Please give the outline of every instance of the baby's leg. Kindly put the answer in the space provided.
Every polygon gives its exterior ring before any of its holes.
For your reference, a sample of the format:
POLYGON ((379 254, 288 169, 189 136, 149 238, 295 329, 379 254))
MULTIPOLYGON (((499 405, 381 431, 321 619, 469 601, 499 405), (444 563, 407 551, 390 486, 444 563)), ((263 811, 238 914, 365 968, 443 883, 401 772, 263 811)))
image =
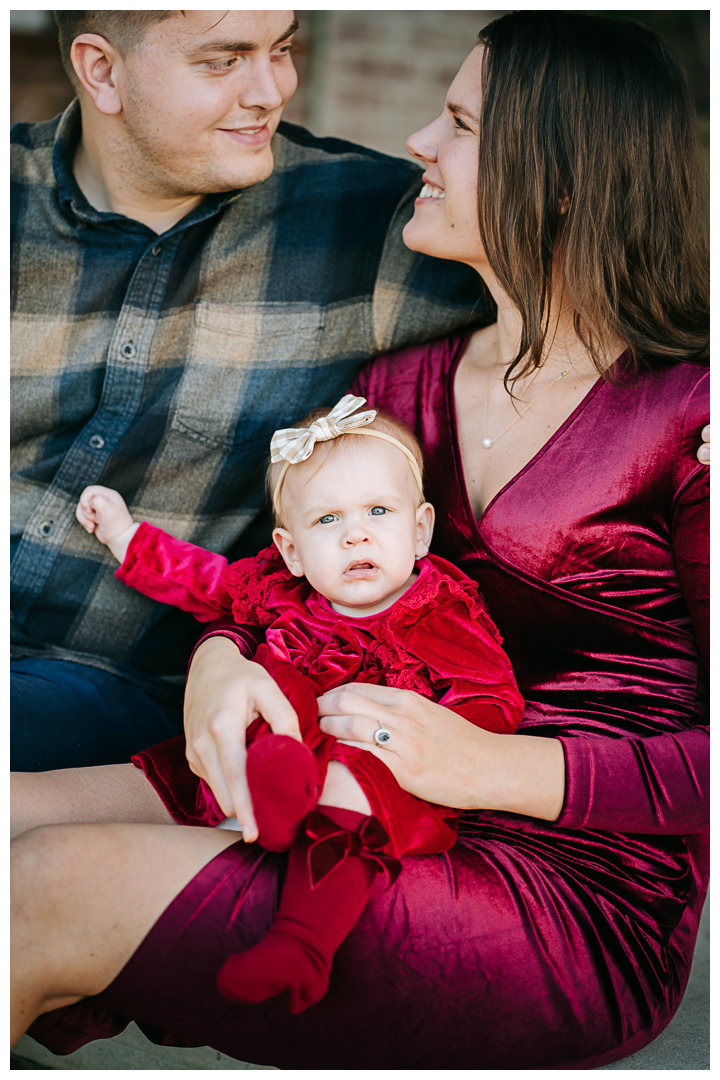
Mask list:
MULTIPOLYGON (((350 854, 314 886, 308 869, 316 837, 304 835, 290 849, 287 875, 275 921, 263 939, 247 952, 230 956, 218 974, 218 986, 222 994, 232 1000, 256 1004, 282 993, 286 994, 290 1013, 300 1013, 323 998, 326 992, 335 953, 359 918, 368 900, 379 869, 375 862, 358 854, 350 854)), ((325 826, 335 827, 336 838, 346 837, 350 846, 368 818, 352 811, 323 807, 323 814, 312 812, 307 822, 309 831, 318 819, 325 826)))
POLYGON ((331 761, 317 811, 309 815, 305 831, 291 847, 287 874, 277 916, 269 932, 258 945, 244 953, 230 957, 219 973, 218 984, 221 992, 232 1000, 257 1003, 284 992, 288 995, 290 1012, 298 1013, 320 1000, 326 992, 335 953, 362 913, 381 866, 365 848, 363 827, 372 820, 370 805, 361 787, 348 768, 338 761, 331 761), (344 848, 347 854, 339 862, 337 852, 344 848))
POLYGON ((40 773, 11 773, 11 837, 40 825, 76 823, 122 823, 175 824, 160 798, 142 772, 129 763, 59 770, 40 773))
POLYGON ((372 809, 365 793, 360 785, 347 766, 338 761, 332 760, 329 763, 325 782, 322 793, 318 801, 318 806, 323 807, 324 811, 331 807, 342 808, 368 816, 372 814, 372 809))

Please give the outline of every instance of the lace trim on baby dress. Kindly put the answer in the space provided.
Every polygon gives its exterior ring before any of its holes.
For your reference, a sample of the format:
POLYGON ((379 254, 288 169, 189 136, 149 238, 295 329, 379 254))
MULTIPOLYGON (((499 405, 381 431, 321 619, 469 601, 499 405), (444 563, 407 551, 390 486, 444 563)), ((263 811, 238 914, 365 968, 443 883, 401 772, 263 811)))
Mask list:
POLYGON ((227 567, 224 578, 225 586, 232 599, 232 613, 238 624, 250 624, 265 628, 272 625, 280 611, 293 602, 302 605, 311 589, 304 578, 293 578, 274 545, 263 549, 254 559, 244 559, 227 567), (297 590, 298 597, 291 596, 297 590))

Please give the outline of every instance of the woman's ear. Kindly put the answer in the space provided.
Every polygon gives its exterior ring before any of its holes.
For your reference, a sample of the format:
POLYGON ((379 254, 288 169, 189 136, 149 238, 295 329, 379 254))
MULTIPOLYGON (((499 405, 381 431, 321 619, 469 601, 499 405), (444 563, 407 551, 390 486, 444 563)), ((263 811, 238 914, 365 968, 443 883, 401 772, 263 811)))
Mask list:
POLYGON ((283 528, 278 527, 273 530, 272 538, 288 569, 293 576, 304 577, 304 570, 297 553, 293 538, 290 532, 283 528))
POLYGON ((435 518, 435 514, 434 507, 429 503, 425 502, 416 510, 416 524, 417 528, 416 537, 416 545, 415 552, 416 558, 420 558, 428 554, 433 533, 435 518))
POLYGON ((74 40, 71 50, 71 60, 78 79, 84 89, 92 99, 99 112, 108 115, 120 114, 123 107, 118 88, 118 75, 123 64, 122 58, 115 48, 102 36, 95 34, 82 34, 74 40))

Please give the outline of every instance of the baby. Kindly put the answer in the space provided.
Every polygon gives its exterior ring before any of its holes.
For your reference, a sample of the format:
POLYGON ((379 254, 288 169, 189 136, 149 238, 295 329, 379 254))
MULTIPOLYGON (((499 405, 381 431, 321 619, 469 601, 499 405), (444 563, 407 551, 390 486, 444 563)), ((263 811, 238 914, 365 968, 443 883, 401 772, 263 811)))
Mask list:
MULTIPOLYGON (((261 717, 247 728, 247 777, 262 846, 275 851, 290 850, 287 876, 275 922, 261 943, 227 959, 218 976, 219 990, 232 1000, 256 1003, 285 992, 291 1012, 298 1013, 322 998, 327 988, 334 953, 358 920, 380 871, 394 882, 402 855, 442 852, 454 845, 460 811, 423 802, 402 790, 381 757, 393 735, 382 723, 376 732, 377 754, 336 740, 319 729, 316 697, 343 683, 364 681, 411 689, 440 703, 487 730, 512 734, 520 722, 523 704, 510 665, 475 583, 446 561, 428 554, 434 523, 434 508, 422 498, 422 456, 413 434, 396 422, 371 410, 357 414, 365 399, 346 395, 333 410, 314 413, 296 428, 279 431, 273 436, 268 481, 275 509, 274 547, 228 567, 225 559, 132 519, 119 493, 95 485, 84 490, 76 512, 79 522, 109 548, 121 564, 116 577, 150 597, 178 606, 205 622, 231 612, 248 639, 263 631, 265 640, 253 658, 270 672, 297 712, 303 741, 274 735, 261 717), (328 805, 323 790, 329 769, 342 772, 340 805, 328 805)), ((181 736, 134 756, 175 820, 185 825, 229 825, 209 788, 188 769, 181 736)))

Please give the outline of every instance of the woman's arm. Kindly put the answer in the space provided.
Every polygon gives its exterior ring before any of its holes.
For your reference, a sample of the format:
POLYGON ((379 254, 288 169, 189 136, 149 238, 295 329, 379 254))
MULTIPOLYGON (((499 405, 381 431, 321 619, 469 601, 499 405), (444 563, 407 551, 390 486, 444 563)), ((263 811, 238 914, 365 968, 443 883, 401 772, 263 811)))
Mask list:
POLYGON ((318 702, 322 730, 373 753, 388 766, 404 789, 425 800, 449 807, 502 810, 555 821, 562 810, 565 786, 564 755, 559 740, 495 734, 476 727, 456 713, 410 691, 370 684, 352 684, 326 693, 318 702), (381 748, 374 743, 374 735, 382 722, 393 738, 381 748))
MULTIPOLYGON (((688 730, 645 738, 597 739, 575 737, 561 739, 566 757, 567 791, 560 825, 573 828, 585 827, 621 831, 683 833, 703 827, 709 819, 709 727, 699 725, 688 730)), ((709 469, 696 465, 694 451, 695 440, 691 423, 685 446, 678 459, 672 523, 673 554, 678 581, 692 621, 702 666, 697 675, 702 684, 709 669, 709 469)))

